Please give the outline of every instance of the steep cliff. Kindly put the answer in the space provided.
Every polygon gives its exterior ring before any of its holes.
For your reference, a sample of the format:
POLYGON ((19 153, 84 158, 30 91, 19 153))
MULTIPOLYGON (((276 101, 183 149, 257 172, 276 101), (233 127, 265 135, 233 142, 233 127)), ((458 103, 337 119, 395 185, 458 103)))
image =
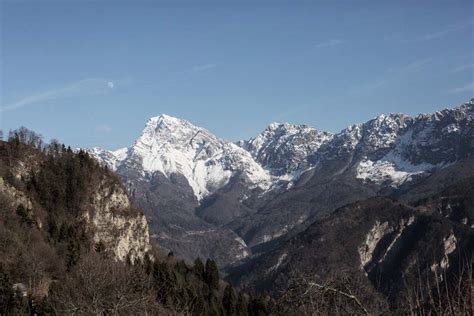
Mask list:
POLYGON ((150 249, 148 225, 144 214, 132 206, 125 190, 118 179, 109 171, 101 167, 84 153, 76 153, 62 147, 52 148, 42 151, 20 143, 10 142, 0 142, 0 194, 2 198, 9 201, 4 207, 21 213, 41 231, 53 237, 62 226, 76 226, 83 230, 87 241, 90 247, 100 245, 116 259, 122 261, 129 257, 132 261, 143 258, 150 249))
POLYGON ((95 243, 103 243, 107 249, 110 249, 118 260, 124 260, 128 257, 133 261, 137 259, 143 259, 144 255, 150 250, 148 225, 145 215, 139 212, 131 210, 131 205, 128 197, 124 189, 120 185, 108 183, 106 179, 100 181, 98 189, 93 197, 92 210, 92 215, 88 212, 84 215, 90 219, 88 222, 92 231, 94 232, 93 239, 95 243))
MULTIPOLYGON (((218 315, 224 310, 256 310, 255 315, 265 315, 266 303, 251 293, 238 292, 219 278, 219 271, 215 262, 209 259, 204 263, 198 258, 192 266, 172 256, 163 254, 158 247, 150 246, 147 217, 130 202, 125 188, 117 177, 106 167, 102 167, 84 151, 75 152, 54 142, 46 146, 28 145, 28 138, 37 139, 35 133, 20 128, 19 135, 11 134, 8 142, 0 141, 0 315, 178 315, 182 314, 203 315, 218 315)), ((204 238, 213 231, 203 230, 195 232, 188 232, 189 238, 204 238)), ((242 241, 234 240, 239 246, 242 241)))

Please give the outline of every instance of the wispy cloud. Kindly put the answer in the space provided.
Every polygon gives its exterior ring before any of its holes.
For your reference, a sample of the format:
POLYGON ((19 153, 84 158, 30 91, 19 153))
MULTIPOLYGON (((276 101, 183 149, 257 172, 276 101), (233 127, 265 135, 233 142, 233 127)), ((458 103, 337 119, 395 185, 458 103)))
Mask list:
POLYGON ((173 81, 183 80, 189 79, 195 74, 203 73, 208 72, 218 67, 218 65, 214 63, 210 63, 206 64, 203 64, 194 66, 183 70, 175 73, 178 77, 174 80, 170 80, 173 81))
POLYGON ((372 93, 379 88, 389 83, 393 80, 399 79, 404 76, 422 70, 426 65, 432 61, 432 58, 427 58, 414 61, 407 64, 401 65, 397 67, 389 68, 387 73, 383 77, 357 85, 347 90, 350 95, 360 95, 372 93))
POLYGON ((348 90, 349 95, 357 95, 371 93, 384 85, 385 85, 386 81, 385 79, 378 79, 380 80, 376 80, 357 86, 356 86, 348 90))
POLYGON ((390 70, 388 71, 392 73, 403 74, 411 72, 415 72, 421 70, 424 66, 432 61, 432 58, 427 58, 425 59, 417 60, 407 64, 397 67, 388 69, 390 70))
POLYGON ((51 100, 74 97, 87 96, 103 94, 110 92, 115 86, 113 82, 102 78, 91 78, 87 79, 84 79, 57 89, 50 90, 28 96, 12 103, 0 106, 0 112, 12 111, 27 106, 51 100))
POLYGON ((212 64, 208 64, 198 65, 196 66, 191 68, 189 71, 190 72, 194 72, 192 73, 207 71, 213 69, 217 67, 217 64, 211 63, 212 64))
POLYGON ((332 39, 327 41, 319 43, 316 46, 316 48, 324 48, 339 45, 345 43, 345 41, 340 39, 332 39))
POLYGON ((102 133, 108 133, 112 132, 112 128, 108 125, 107 125, 103 124, 105 125, 100 125, 96 127, 96 131, 102 133))
POLYGON ((454 88, 448 91, 451 93, 459 93, 470 92, 474 92, 474 82, 473 82, 471 83, 470 83, 460 87, 454 88))
POLYGON ((275 121, 278 121, 283 120, 289 117, 291 117, 302 112, 307 111, 310 107, 310 105, 308 104, 304 104, 299 106, 294 107, 290 107, 289 106, 290 110, 282 112, 275 117, 275 121))
POLYGON ((469 27, 473 25, 473 21, 469 21, 464 23, 447 27, 444 29, 429 33, 417 38, 409 40, 406 40, 406 42, 418 42, 427 41, 442 37, 447 35, 464 29, 469 27))
POLYGON ((472 69, 473 71, 474 69, 474 63, 472 64, 468 64, 457 67, 453 69, 453 72, 459 72, 472 69))

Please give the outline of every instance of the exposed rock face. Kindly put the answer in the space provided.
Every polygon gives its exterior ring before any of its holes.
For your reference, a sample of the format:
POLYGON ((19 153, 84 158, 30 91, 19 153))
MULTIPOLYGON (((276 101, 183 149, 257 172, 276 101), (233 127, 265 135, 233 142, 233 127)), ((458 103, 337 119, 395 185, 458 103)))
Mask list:
POLYGON ((131 206, 127 195, 121 187, 108 184, 104 181, 102 181, 93 199, 92 208, 93 210, 92 215, 88 214, 84 216, 89 219, 88 223, 90 224, 94 234, 93 238, 95 243, 101 243, 109 250, 113 253, 118 260, 122 261, 129 257, 132 263, 137 259, 143 259, 144 255, 150 250, 148 225, 145 215, 135 211, 130 211, 131 206))
POLYGON ((364 269, 366 265, 372 261, 373 253, 377 245, 382 238, 393 231, 393 228, 389 226, 388 222, 384 222, 382 225, 380 222, 376 221, 374 226, 368 233, 364 242, 362 246, 359 247, 359 251, 361 264, 361 269, 364 269))
POLYGON ((473 136, 473 105, 472 101, 454 109, 448 109, 428 115, 420 115, 414 118, 406 117, 393 124, 397 133, 387 135, 393 137, 375 137, 371 151, 363 150, 364 156, 357 170, 357 178, 368 180, 380 184, 386 181, 392 182, 395 187, 407 181, 411 181, 413 175, 419 175, 437 168, 445 167, 463 158, 471 156, 474 148, 471 140, 473 136), (378 158, 374 149, 378 148, 383 149, 389 149, 389 151, 379 151, 383 156, 378 158), (375 159, 369 157, 375 155, 375 159))
POLYGON ((4 179, 0 177, 0 193, 10 198, 10 200, 15 208, 21 205, 22 206, 26 209, 31 210, 33 206, 32 202, 31 201, 24 193, 18 190, 4 181, 4 179))
POLYGON ((237 193, 240 199, 246 191, 256 190, 260 192, 268 188, 272 179, 271 175, 255 162, 248 152, 234 144, 218 138, 205 129, 197 127, 186 121, 164 115, 148 120, 141 135, 129 149, 112 152, 101 151, 97 148, 90 151, 96 158, 105 163, 122 177, 135 203, 145 211, 152 231, 152 236, 160 245, 189 260, 193 260, 197 257, 212 258, 217 259, 221 265, 229 264, 246 257, 250 254, 250 250, 235 233, 228 229, 214 225, 211 220, 215 214, 209 213, 207 218, 211 223, 197 216, 196 209, 205 198, 221 189, 240 184, 246 189, 237 193))
POLYGON ((474 231, 470 221, 474 215, 474 177, 448 188, 441 193, 415 203, 417 208, 390 199, 378 197, 348 205, 338 210, 326 218, 318 220, 302 232, 285 242, 278 248, 260 256, 239 267, 230 270, 229 279, 243 286, 248 285, 275 292, 284 291, 296 275, 307 280, 329 278, 339 271, 364 275, 374 288, 395 301, 404 299, 399 294, 406 283, 418 280, 419 276, 435 278, 458 273, 459 263, 467 257, 474 256, 474 231))
MULTIPOLYGON (((463 105, 431 114, 423 114, 413 117, 400 114, 381 115, 367 122, 353 125, 334 135, 305 126, 273 123, 255 138, 231 144, 186 121, 164 115, 150 119, 141 135, 131 147, 113 152, 93 149, 91 153, 114 170, 123 178, 135 202, 144 209, 151 226, 153 238, 176 253, 190 259, 198 253, 205 253, 215 257, 225 258, 224 263, 234 263, 243 251, 235 241, 235 233, 246 243, 245 253, 253 254, 267 251, 302 231, 316 220, 349 203, 379 195, 401 197, 418 186, 417 198, 426 197, 443 189, 450 175, 444 170, 455 171, 458 165, 472 165, 464 162, 474 157, 474 125, 473 116, 474 100, 463 105), (189 238, 188 232, 208 231, 206 238, 189 238), (231 256, 221 252, 222 242, 231 250, 231 256), (215 251, 208 252, 209 242, 215 251)), ((470 172, 456 172, 461 179, 469 176, 470 172)))
POLYGON ((141 135, 129 149, 112 152, 102 151, 96 148, 90 152, 115 170, 122 168, 133 169, 140 172, 144 178, 149 178, 156 173, 160 173, 168 178, 175 174, 183 175, 196 197, 199 201, 227 184, 234 175, 239 174, 246 181, 249 186, 266 188, 270 185, 271 177, 260 165, 253 160, 249 153, 231 142, 227 142, 219 138, 202 128, 194 126, 188 121, 165 115, 161 115, 148 120, 141 135))
POLYGON ((404 230, 415 222, 415 215, 408 218, 402 218, 397 225, 393 223, 385 222, 381 224, 376 220, 374 227, 369 231, 363 244, 359 248, 359 252, 361 265, 360 268, 366 272, 366 274, 371 272, 373 268, 383 261, 397 243, 404 232, 404 230), (379 243, 385 238, 390 239, 391 241, 379 257, 380 258, 376 258, 375 251, 379 243))
POLYGON ((277 244, 304 229, 313 221, 348 203, 378 195, 399 196, 419 187, 423 187, 426 192, 419 191, 418 198, 425 197, 440 191, 448 184, 449 173, 444 171, 455 172, 458 178, 465 178, 472 175, 472 163, 465 160, 471 160, 474 155, 474 100, 463 105, 431 114, 425 114, 411 117, 400 114, 381 115, 374 119, 362 124, 355 124, 321 142, 315 142, 317 150, 304 159, 313 162, 313 167, 299 177, 291 189, 272 195, 272 191, 267 194, 268 200, 255 211, 244 217, 237 218, 227 225, 240 234, 250 246, 262 249, 273 248, 277 244), (302 223, 298 223, 299 218, 306 218, 302 223))
POLYGON ((237 144, 251 153, 254 158, 258 162, 273 175, 279 177, 283 180, 290 181, 298 177, 300 173, 313 166, 317 162, 309 159, 309 156, 316 152, 323 144, 329 142, 333 137, 332 133, 322 132, 305 125, 293 125, 285 123, 272 123, 258 136, 247 141, 240 141, 237 144))
MULTIPOLYGON (((78 209, 68 213, 62 210, 60 215, 63 221, 67 218, 68 224, 78 226, 85 223, 85 230, 90 233, 87 237, 96 244, 100 243, 105 247, 105 251, 109 252, 118 260, 124 261, 128 256, 133 261, 142 259, 147 252, 151 250, 149 239, 149 230, 145 215, 131 205, 125 189, 112 173, 105 170, 101 170, 96 165, 93 173, 89 170, 90 177, 78 179, 72 179, 72 181, 87 181, 82 192, 84 198, 78 205, 78 209)), ((12 151, 11 144, 0 141, 0 164, 2 174, 10 174, 12 179, 8 181, 0 176, 0 195, 5 198, 7 202, 11 202, 13 211, 22 206, 21 215, 31 223, 35 223, 38 229, 45 230, 49 227, 43 227, 43 223, 48 222, 48 210, 43 208, 38 192, 31 192, 29 188, 35 186, 31 183, 41 172, 49 158, 39 151, 24 145, 16 145, 16 156, 12 160, 10 155, 12 151)), ((53 180, 58 175, 46 173, 41 176, 51 176, 53 180)), ((65 170, 60 176, 65 178, 65 170)), ((96 164, 89 157, 91 163, 96 164)), ((79 173, 75 174, 79 177, 79 173)))
POLYGON ((455 250, 457 246, 457 240, 454 234, 453 233, 443 239, 444 243, 444 255, 440 263, 441 270, 445 270, 450 267, 449 266, 449 255, 451 255, 455 250))

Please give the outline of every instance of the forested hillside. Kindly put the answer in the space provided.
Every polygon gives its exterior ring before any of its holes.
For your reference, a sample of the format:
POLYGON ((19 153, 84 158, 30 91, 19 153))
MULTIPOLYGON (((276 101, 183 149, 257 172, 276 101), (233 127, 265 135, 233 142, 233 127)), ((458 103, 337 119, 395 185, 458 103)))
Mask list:
POLYGON ((132 205, 121 182, 111 171, 101 166, 84 151, 76 152, 56 141, 45 145, 40 135, 23 128, 9 133, 7 141, 0 141, 0 315, 54 314, 99 315, 168 315, 181 314, 204 315, 265 315, 268 311, 269 298, 261 295, 257 296, 250 291, 237 291, 229 284, 220 280, 217 265, 211 259, 204 262, 197 258, 192 264, 177 259, 171 254, 163 254, 159 247, 150 245, 146 219, 140 210, 132 205))

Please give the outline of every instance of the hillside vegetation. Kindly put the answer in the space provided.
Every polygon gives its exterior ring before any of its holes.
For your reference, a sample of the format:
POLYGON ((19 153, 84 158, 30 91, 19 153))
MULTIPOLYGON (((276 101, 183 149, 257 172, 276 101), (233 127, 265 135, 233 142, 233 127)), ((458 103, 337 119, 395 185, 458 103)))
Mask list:
POLYGON ((177 259, 171 254, 163 255, 157 247, 148 243, 148 227, 143 214, 131 204, 120 181, 111 171, 101 166, 84 151, 76 152, 55 141, 45 145, 40 136, 23 128, 10 133, 7 141, 0 141, 0 315, 54 314, 97 315, 168 315, 181 314, 204 315, 263 315, 267 313, 268 297, 255 295, 251 292, 237 291, 230 285, 220 280, 217 265, 211 259, 204 262, 197 258, 193 265, 177 259))

